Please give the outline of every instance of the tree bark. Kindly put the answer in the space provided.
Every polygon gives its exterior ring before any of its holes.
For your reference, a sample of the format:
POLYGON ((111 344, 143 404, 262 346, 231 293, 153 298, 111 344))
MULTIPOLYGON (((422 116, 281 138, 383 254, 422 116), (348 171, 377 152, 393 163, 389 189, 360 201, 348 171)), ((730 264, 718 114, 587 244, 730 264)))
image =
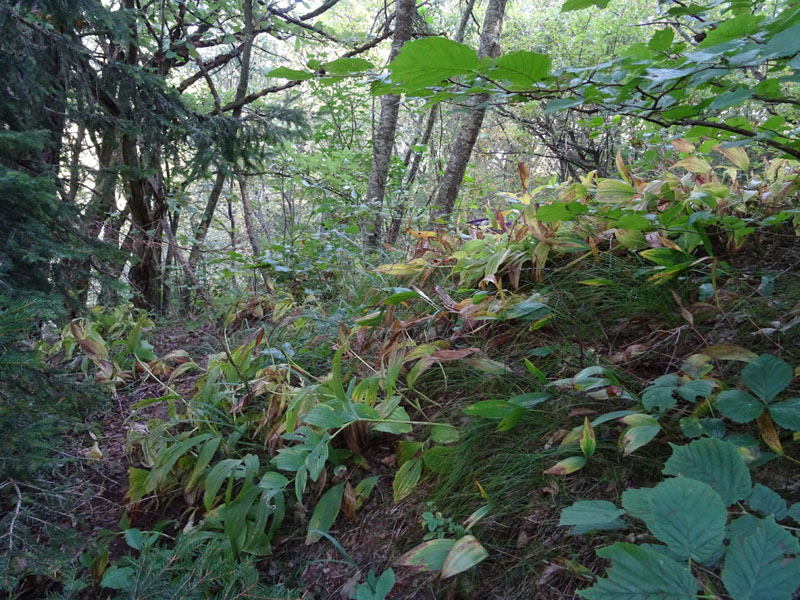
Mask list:
MULTIPOLYGON (((377 246, 380 240, 383 224, 382 209, 387 179, 396 132, 400 100, 400 95, 386 95, 381 97, 381 110, 378 128, 373 140, 373 159, 368 181, 367 202, 373 206, 376 212, 373 224, 373 229, 367 237, 368 246, 377 246)), ((396 0, 395 27, 389 61, 393 60, 411 36, 413 16, 416 10, 416 0, 396 0)))
MULTIPOLYGON (((479 134, 486 111, 485 104, 490 98, 489 94, 477 94, 472 101, 473 110, 462 119, 456 138, 451 148, 449 160, 435 202, 434 217, 448 220, 454 208, 460 187, 475 143, 479 134)), ((499 56, 500 52, 499 39, 507 0, 490 0, 485 16, 478 55, 482 58, 499 56)))

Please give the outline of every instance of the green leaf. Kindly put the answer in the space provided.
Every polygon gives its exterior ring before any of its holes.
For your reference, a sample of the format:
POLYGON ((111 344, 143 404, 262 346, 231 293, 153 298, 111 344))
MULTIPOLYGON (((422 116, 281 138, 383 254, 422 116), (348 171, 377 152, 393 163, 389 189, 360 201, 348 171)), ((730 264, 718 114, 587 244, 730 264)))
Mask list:
POLYGON ((719 110, 740 104, 745 101, 751 98, 754 94, 754 90, 741 86, 738 87, 738 88, 721 93, 715 98, 709 107, 710 110, 719 110))
POLYGON ((724 416, 737 423, 747 423, 753 421, 760 416, 764 409, 763 403, 748 393, 742 390, 728 390, 718 394, 714 407, 718 409, 724 416))
POLYGON ((443 424, 437 424, 432 426, 430 431, 431 439, 433 442, 441 444, 448 444, 456 442, 460 437, 458 429, 451 425, 443 424))
POLYGON ((674 386, 667 386, 655 385, 647 388, 642 395, 642 403, 646 410, 651 411, 656 408, 658 412, 662 413, 674 407, 677 402, 673 394, 676 389, 674 386))
POLYGON ((596 198, 599 202, 618 203, 628 203, 636 194, 636 190, 624 181, 609 179, 599 179, 597 186, 596 198))
POLYGON ((394 564, 405 566, 414 567, 422 571, 435 571, 441 569, 449 553, 457 541, 450 539, 435 539, 423 543, 413 548, 401 556, 394 564))
POLYGON ((105 571, 100 586, 112 589, 125 591, 130 589, 134 580, 135 572, 133 568, 129 567, 120 567, 113 565, 105 571))
POLYGON ((691 600, 695 598, 698 585, 688 568, 655 550, 625 543, 616 543, 597 551, 597 555, 613 561, 612 567, 608 570, 606 578, 601 578, 591 588, 577 592, 580 596, 589 600, 691 600))
POLYGON ((455 542, 455 543, 448 553, 441 570, 441 575, 442 579, 446 579, 471 568, 483 560, 488 557, 488 553, 473 535, 466 535, 455 542))
POLYGON ((761 484, 756 484, 753 489, 748 499, 748 504, 752 510, 759 512, 767 516, 772 516, 777 520, 781 520, 788 515, 788 509, 785 500, 773 490, 761 484))
POLYGON ((308 530, 305 542, 306 545, 312 544, 321 538, 321 534, 311 531, 316 530, 327 533, 335 521, 340 509, 344 488, 344 481, 332 487, 322 496, 317 504, 309 521, 308 530))
POLYGON ((327 404, 316 404, 310 411, 301 417, 302 421, 308 424, 325 430, 337 428, 344 426, 344 422, 333 407, 327 404))
POLYGON ((769 406, 769 411, 770 415, 779 426, 792 431, 800 431, 800 398, 793 398, 769 406))
POLYGON ((561 12, 566 12, 583 9, 595 6, 601 8, 606 8, 610 0, 566 0, 562 7, 561 12))
POLYGON ((144 543, 144 537, 139 529, 131 528, 133 529, 126 529, 124 534, 125 540, 128 546, 136 550, 141 550, 144 543))
POLYGON ((314 77, 313 73, 306 71, 292 69, 285 67, 279 67, 267 73, 267 77, 271 77, 297 81, 302 81, 310 79, 314 77))
POLYGON ((701 562, 709 559, 716 555, 722 547, 727 517, 727 511, 719 495, 708 485, 700 481, 683 477, 666 479, 655 487, 649 497, 651 512, 650 518, 646 522, 651 532, 671 549, 682 557, 688 557, 701 562))
POLYGON ((762 18, 747 13, 720 23, 713 29, 707 30, 706 38, 698 46, 702 48, 739 40, 750 34, 755 33, 762 18))
POLYGON ((418 458, 412 458, 404 463, 397 471, 392 485, 394 502, 397 503, 410 494, 420 479, 422 471, 422 461, 418 458))
POLYGON ((634 425, 625 430, 620 438, 620 444, 623 449, 623 454, 627 456, 651 441, 661 430, 660 425, 634 425))
POLYGON ((671 47, 674 36, 674 32, 671 28, 668 28, 657 31, 648 43, 648 47, 655 52, 665 51, 671 47))
POLYGON ((488 62, 490 69, 481 69, 488 77, 496 81, 501 80, 507 81, 510 85, 510 89, 516 91, 529 89, 537 82, 545 78, 549 74, 551 63, 549 56, 529 51, 515 51, 488 62))
POLYGON ((467 414, 489 419, 501 419, 505 417, 519 406, 505 400, 485 400, 474 403, 462 410, 467 414))
POLYGON ((429 37, 412 41, 405 44, 396 58, 389 66, 392 85, 401 84, 404 90, 410 91, 438 84, 451 77, 472 72, 478 65, 478 54, 470 47, 442 37, 429 37))
POLYGON ((650 500, 653 490, 652 488, 634 488, 624 491, 621 498, 622 507, 627 511, 629 515, 646 522, 652 518, 652 512, 650 500))
POLYGON ((242 463, 241 459, 224 459, 212 467, 205 479, 205 488, 203 500, 206 510, 210 510, 217 493, 225 479, 242 463))
POLYGON ((607 501, 593 500, 591 501, 579 501, 562 510, 560 517, 559 526, 574 526, 572 532, 577 535, 586 533, 590 531, 612 530, 624 527, 625 523, 619 518, 626 512, 616 507, 613 503, 607 501))
POLYGON ((737 448, 731 442, 710 438, 702 438, 684 446, 671 444, 674 453, 666 463, 662 472, 666 475, 678 475, 704 482, 712 487, 720 495, 726 507, 750 495, 751 487, 750 474, 737 448))
POLYGON ((336 75, 341 75, 353 73, 357 73, 371 70, 375 67, 371 62, 361 58, 350 57, 352 58, 340 58, 323 64, 322 68, 328 73, 336 75))
POLYGON ((722 580, 733 600, 791 600, 793 594, 800 584, 800 558, 786 559, 786 554, 797 554, 799 549, 797 540, 770 517, 760 522, 758 528, 748 536, 733 538, 726 553, 722 576, 722 580))
POLYGON ((678 394, 687 401, 693 403, 696 401, 697 397, 706 398, 710 397, 714 387, 714 383, 708 380, 698 380, 685 383, 678 388, 678 394))
POLYGON ((746 365, 742 371, 742 379, 751 391, 764 402, 768 404, 782 391, 788 387, 791 382, 793 375, 792 368, 784 361, 771 355, 763 354, 746 365))

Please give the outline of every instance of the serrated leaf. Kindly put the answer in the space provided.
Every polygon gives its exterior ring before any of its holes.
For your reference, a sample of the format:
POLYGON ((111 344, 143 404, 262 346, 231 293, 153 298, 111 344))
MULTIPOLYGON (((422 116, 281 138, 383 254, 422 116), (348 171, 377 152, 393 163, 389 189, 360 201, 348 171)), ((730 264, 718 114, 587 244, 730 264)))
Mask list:
POLYGON ((472 72, 478 65, 478 54, 470 47, 442 37, 429 37, 407 42, 389 66, 392 85, 401 84, 404 90, 413 90, 438 84, 451 77, 472 72))
POLYGON ((422 471, 422 460, 418 458, 412 458, 404 463, 398 470, 395 475, 393 482, 393 493, 394 503, 397 503, 410 494, 420 479, 422 471))
POLYGON ((488 553, 485 549, 475 537, 471 535, 466 535, 455 542, 448 553, 441 570, 441 575, 442 579, 446 579, 469 569, 488 557, 488 553))
POLYGON ((724 416, 737 423, 745 423, 753 421, 761 415, 764 410, 764 404, 750 394, 742 390, 728 390, 718 394, 714 407, 718 409, 724 416))
POLYGON ((793 375, 792 368, 784 361, 771 355, 763 354, 745 366, 742 372, 742 380, 755 395, 768 404, 782 391, 788 387, 791 382, 793 375))
POLYGON ((694 403, 698 397, 703 398, 708 398, 711 394, 714 387, 714 382, 707 380, 697 380, 688 382, 678 387, 678 393, 681 397, 689 402, 694 403))
POLYGON ((621 501, 623 507, 629 515, 647 522, 652 516, 652 511, 650 502, 650 498, 653 490, 652 488, 636 488, 627 490, 622 494, 621 501))
POLYGON ((750 508, 767 516, 771 516, 778 520, 784 519, 788 512, 786 502, 781 496, 771 489, 761 484, 756 484, 753 489, 747 501, 750 508))
POLYGON ((726 506, 743 499, 749 495, 751 488, 750 474, 737 448, 731 442, 710 438, 703 438, 682 446, 671 444, 674 453, 666 463, 662 472, 666 475, 679 475, 701 481, 709 485, 720 495, 726 506))
POLYGON ((662 413, 672 408, 676 405, 677 401, 673 395, 676 388, 673 386, 667 386, 655 385, 649 387, 643 392, 642 399, 642 403, 646 410, 651 411, 655 409, 662 413))
POLYGON ((649 497, 651 514, 646 523, 653 535, 682 557, 691 558, 701 562, 713 557, 721 549, 725 535, 727 512, 721 497, 708 485, 700 481, 683 477, 677 477, 660 482, 653 490, 649 497))
POLYGON ((792 431, 800 431, 800 398, 793 398, 788 400, 773 404, 768 407, 769 413, 772 418, 779 426, 792 431))
POLYGON ((560 517, 559 526, 574 526, 573 533, 579 535, 591 531, 614 530, 625 526, 624 522, 620 518, 626 512, 607 501, 594 500, 592 501, 579 501, 562 510, 560 517))
POLYGON ((790 600, 800 584, 800 558, 786 559, 786 554, 796 554, 798 550, 798 541, 770 518, 760 522, 756 530, 748 536, 733 538, 726 552, 722 578, 728 592, 734 600, 790 600))
POLYGON ((608 571, 605 578, 601 578, 591 588, 577 592, 580 596, 589 600, 694 600, 698 584, 687 567, 652 549, 625 543, 616 543, 597 551, 597 555, 613 561, 612 567, 608 571))
POLYGON ((312 544, 321 538, 321 534, 311 531, 316 530, 327 533, 335 521, 340 508, 344 490, 344 481, 332 487, 321 497, 316 506, 309 521, 308 530, 305 542, 306 545, 312 544))
POLYGON ((484 71, 489 78, 496 81, 504 80, 509 82, 511 90, 528 90, 537 82, 543 79, 549 74, 551 63, 549 56, 529 51, 515 51, 501 56, 488 64, 493 68, 484 71))

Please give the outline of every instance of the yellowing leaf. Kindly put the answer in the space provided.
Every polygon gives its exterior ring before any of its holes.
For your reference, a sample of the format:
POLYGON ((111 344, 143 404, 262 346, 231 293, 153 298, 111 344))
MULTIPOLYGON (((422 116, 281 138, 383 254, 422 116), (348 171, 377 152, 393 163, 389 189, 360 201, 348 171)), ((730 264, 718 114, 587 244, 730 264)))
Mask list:
POLYGON ((711 165, 705 160, 699 157, 689 157, 677 162, 672 166, 677 167, 681 167, 692 173, 701 173, 699 174, 707 173, 712 169, 711 165))
POLYGON ((442 567, 441 576, 445 579, 467 570, 488 557, 488 553, 473 535, 465 535, 454 544, 447 556, 442 567))
POLYGON ((755 353, 740 346, 732 344, 715 344, 704 349, 703 353, 717 360, 726 360, 748 362, 758 357, 755 353))
POLYGON ((749 157, 744 149, 740 147, 723 147, 719 144, 713 148, 722 154, 739 169, 746 172, 749 169, 750 163, 749 157))
POLYGON ((695 151, 695 145, 685 139, 681 138, 677 138, 670 141, 674 148, 680 152, 690 153, 695 151))
POLYGON ((545 474, 556 475, 567 475, 579 470, 586 464, 586 458, 582 456, 574 456, 576 457, 571 457, 558 462, 552 467, 544 471, 545 474))
POLYGON ((756 420, 762 438, 770 449, 779 454, 783 454, 782 446, 773 422, 767 411, 764 411, 756 420))
POLYGON ((412 275, 422 271, 426 268, 427 264, 425 260, 421 258, 417 258, 405 263, 395 263, 382 265, 378 267, 378 271, 387 275, 404 276, 412 275))

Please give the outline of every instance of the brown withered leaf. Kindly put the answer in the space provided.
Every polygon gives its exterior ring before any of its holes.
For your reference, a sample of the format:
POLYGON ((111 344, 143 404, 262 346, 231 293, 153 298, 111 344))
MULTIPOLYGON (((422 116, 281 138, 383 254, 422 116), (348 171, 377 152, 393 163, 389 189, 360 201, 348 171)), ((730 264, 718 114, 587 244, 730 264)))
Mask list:
POLYGON ((355 522, 357 503, 357 494, 348 480, 345 484, 343 495, 342 504, 345 516, 350 522, 355 522))

